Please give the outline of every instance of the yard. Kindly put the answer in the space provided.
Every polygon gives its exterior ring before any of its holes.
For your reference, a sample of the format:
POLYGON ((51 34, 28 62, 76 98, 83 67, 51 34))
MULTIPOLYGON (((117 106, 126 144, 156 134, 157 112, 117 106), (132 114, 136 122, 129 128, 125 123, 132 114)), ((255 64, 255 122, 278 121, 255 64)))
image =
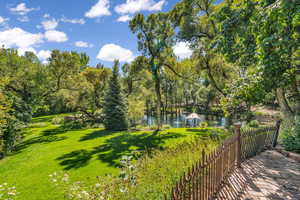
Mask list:
POLYGON ((185 141, 190 141, 199 136, 206 138, 211 134, 210 129, 187 129, 183 128, 171 129, 159 132, 147 131, 141 131, 129 132, 131 131, 115 132, 107 131, 101 128, 72 130, 66 130, 51 122, 55 115, 34 118, 32 123, 23 132, 25 138, 23 143, 17 146, 17 150, 11 155, 0 161, 0 183, 8 182, 6 183, 16 186, 18 194, 17 199, 31 200, 62 199, 63 191, 58 191, 56 187, 50 180, 49 174, 61 171, 67 171, 75 181, 77 180, 92 181, 87 178, 94 178, 98 175, 113 174, 117 175, 120 167, 119 162, 120 158, 124 155, 129 155, 135 150, 141 151, 147 149, 161 149, 174 146, 185 141))

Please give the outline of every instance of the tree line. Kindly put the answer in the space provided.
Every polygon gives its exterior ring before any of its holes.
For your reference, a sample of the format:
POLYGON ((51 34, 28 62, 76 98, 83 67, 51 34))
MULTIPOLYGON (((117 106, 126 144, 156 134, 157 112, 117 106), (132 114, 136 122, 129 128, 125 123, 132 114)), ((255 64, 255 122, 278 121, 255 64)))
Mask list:
POLYGON ((109 108, 116 108, 118 104, 122 104, 122 108, 113 115, 124 119, 123 127, 133 126, 138 123, 145 113, 157 115, 158 129, 162 128, 161 119, 166 113, 177 113, 183 111, 196 111, 200 108, 208 110, 221 109, 231 123, 234 120, 251 120, 251 107, 258 104, 279 106, 289 127, 295 126, 300 110, 299 72, 300 60, 300 4, 295 0, 268 0, 258 1, 254 0, 236 1, 227 0, 217 5, 214 0, 181 0, 168 12, 161 12, 149 15, 137 14, 129 23, 130 30, 137 36, 138 48, 141 53, 133 62, 120 65, 117 60, 114 65, 113 70, 101 64, 94 66, 89 66, 89 57, 84 53, 53 50, 47 64, 42 64, 32 52, 26 52, 24 56, 19 56, 16 50, 1 48, 0 53, 0 143, 3 152, 12 150, 15 143, 21 138, 19 130, 35 116, 50 114, 70 112, 80 112, 84 119, 93 123, 104 123, 108 127, 114 127, 105 115, 113 114, 109 108), (188 59, 180 59, 173 53, 173 46, 179 41, 188 43, 194 54, 188 59), (118 102, 112 101, 119 96, 123 99, 118 102))

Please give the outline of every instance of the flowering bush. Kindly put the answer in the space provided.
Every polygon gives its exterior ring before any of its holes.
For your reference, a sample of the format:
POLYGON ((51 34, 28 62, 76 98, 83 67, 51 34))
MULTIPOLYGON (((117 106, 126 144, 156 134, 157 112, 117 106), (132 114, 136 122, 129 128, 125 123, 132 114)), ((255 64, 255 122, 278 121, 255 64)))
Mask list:
POLYGON ((14 198, 17 194, 16 188, 13 186, 11 186, 7 183, 2 183, 4 184, 0 184, 0 200, 13 200, 14 198))

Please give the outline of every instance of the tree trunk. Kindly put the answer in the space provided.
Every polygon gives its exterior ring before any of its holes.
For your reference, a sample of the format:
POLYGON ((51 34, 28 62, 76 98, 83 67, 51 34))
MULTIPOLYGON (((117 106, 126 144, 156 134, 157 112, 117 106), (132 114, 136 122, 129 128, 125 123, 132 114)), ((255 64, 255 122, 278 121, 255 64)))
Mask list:
POLYGON ((282 88, 278 88, 276 91, 276 95, 281 111, 283 112, 284 118, 288 118, 289 119, 293 118, 294 114, 294 113, 288 102, 288 100, 286 98, 285 94, 285 90, 282 88))
POLYGON ((157 130, 160 130, 162 126, 161 121, 161 100, 160 85, 160 81, 159 77, 156 77, 155 82, 155 89, 157 100, 156 110, 157 124, 157 130))
POLYGON ((298 82, 296 76, 295 79, 292 84, 292 91, 295 101, 295 115, 300 115, 300 92, 298 87, 300 86, 300 83, 298 82))

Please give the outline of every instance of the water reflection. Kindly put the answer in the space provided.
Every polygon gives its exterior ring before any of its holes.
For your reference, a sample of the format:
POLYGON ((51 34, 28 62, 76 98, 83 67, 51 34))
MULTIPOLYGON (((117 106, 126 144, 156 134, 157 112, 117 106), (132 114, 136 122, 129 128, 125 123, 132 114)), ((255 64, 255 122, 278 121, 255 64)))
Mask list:
MULTIPOLYGON (((174 128, 178 128, 190 126, 189 127, 199 126, 200 123, 206 121, 209 125, 210 126, 224 126, 226 122, 224 117, 209 115, 199 115, 200 119, 188 119, 187 121, 186 117, 189 116, 184 114, 179 115, 175 116, 177 115, 168 114, 163 117, 163 124, 169 125, 174 128)), ((154 116, 149 116, 145 115, 143 119, 144 125, 148 126, 152 126, 156 125, 156 117, 154 116)))

